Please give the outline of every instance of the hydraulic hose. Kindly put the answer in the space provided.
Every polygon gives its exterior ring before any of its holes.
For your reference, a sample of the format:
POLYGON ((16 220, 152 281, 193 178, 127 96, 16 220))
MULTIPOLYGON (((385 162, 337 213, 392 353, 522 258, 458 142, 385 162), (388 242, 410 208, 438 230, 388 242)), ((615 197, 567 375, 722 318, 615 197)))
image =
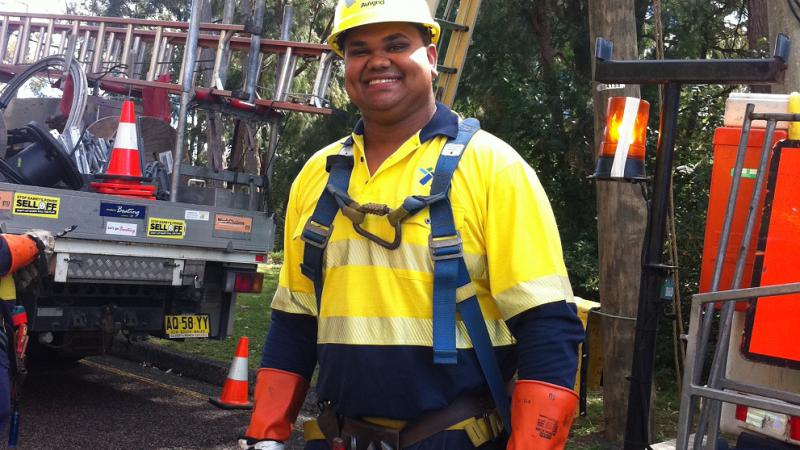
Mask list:
MULTIPOLYGON (((67 69, 64 55, 54 55, 39 60, 31 65, 23 72, 11 79, 0 94, 0 110, 4 110, 16 95, 19 88, 25 84, 28 80, 49 69, 57 69, 68 72, 72 79, 74 85, 71 108, 64 128, 68 142, 73 143, 68 131, 74 126, 82 131, 82 122, 87 103, 88 89, 86 74, 76 59, 71 59, 67 69)), ((5 145, 0 151, 5 154, 5 145)), ((69 148, 67 152, 73 150, 69 148)))

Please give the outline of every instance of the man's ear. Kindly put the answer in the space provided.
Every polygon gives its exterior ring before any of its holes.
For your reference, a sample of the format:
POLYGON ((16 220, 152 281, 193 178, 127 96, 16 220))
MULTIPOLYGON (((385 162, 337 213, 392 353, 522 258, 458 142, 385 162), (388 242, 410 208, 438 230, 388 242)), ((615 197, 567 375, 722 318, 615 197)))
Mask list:
POLYGON ((434 78, 438 76, 437 64, 438 58, 438 52, 437 48, 435 44, 429 44, 427 47, 427 55, 429 63, 431 66, 431 73, 434 78))

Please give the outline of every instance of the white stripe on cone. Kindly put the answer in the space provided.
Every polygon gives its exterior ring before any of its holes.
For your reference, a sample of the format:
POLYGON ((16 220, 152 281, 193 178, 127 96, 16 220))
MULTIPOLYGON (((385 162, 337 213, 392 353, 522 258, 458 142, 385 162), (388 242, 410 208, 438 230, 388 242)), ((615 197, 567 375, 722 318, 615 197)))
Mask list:
POLYGON ((234 357, 232 364, 231 364, 227 378, 231 380, 238 381, 248 381, 248 358, 242 357, 234 357))
POLYGON ((619 131, 619 140, 617 145, 611 170, 610 176, 616 178, 624 178, 625 165, 632 140, 632 135, 641 100, 637 98, 627 97, 626 99, 622 122, 619 131))
POLYGON ((138 150, 138 143, 136 127, 135 123, 121 122, 120 121, 114 144, 114 148, 134 150, 138 150))

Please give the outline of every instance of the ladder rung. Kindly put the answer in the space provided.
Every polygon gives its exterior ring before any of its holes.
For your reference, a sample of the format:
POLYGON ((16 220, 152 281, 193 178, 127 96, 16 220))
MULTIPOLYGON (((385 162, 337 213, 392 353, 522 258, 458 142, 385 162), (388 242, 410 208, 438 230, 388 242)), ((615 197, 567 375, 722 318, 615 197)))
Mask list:
POLYGON ((437 65, 437 70, 439 73, 450 74, 454 74, 458 72, 457 68, 449 67, 449 66, 437 65))
POLYGON ((101 22, 99 28, 98 32, 96 33, 93 50, 93 57, 90 72, 95 73, 99 72, 100 64, 104 49, 105 42, 105 29, 106 27, 104 22, 101 22))
POLYGON ((442 19, 435 19, 440 25, 443 28, 458 32, 464 32, 469 30, 469 27, 465 25, 454 22, 449 21, 442 19))
POLYGON ((3 22, 1 27, 0 25, 0 63, 4 62, 6 55, 6 48, 8 44, 8 29, 9 21, 7 16, 3 16, 3 22))
POLYGON ((54 28, 54 22, 51 18, 48 23, 46 34, 46 38, 44 46, 44 53, 38 57, 42 58, 49 56, 51 48, 52 43, 52 39, 54 28))

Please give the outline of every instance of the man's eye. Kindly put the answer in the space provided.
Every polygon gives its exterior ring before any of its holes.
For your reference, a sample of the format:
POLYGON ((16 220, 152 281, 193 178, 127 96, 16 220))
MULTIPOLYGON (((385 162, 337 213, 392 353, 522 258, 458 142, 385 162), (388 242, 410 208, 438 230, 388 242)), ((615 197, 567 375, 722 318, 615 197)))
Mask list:
POLYGON ((408 48, 408 44, 402 43, 404 44, 394 44, 390 46, 389 46, 388 50, 394 52, 398 52, 403 51, 408 48))

